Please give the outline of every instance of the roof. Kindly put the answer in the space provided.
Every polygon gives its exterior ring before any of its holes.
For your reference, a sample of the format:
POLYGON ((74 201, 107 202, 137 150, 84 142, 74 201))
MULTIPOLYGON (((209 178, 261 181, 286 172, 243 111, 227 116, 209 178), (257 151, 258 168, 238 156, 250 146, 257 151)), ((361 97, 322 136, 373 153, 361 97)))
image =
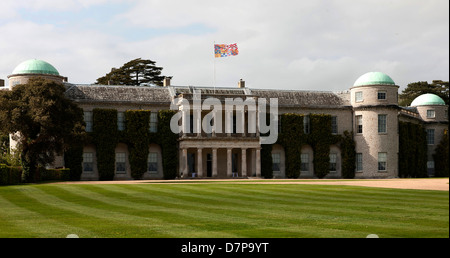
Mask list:
POLYGON ((395 85, 395 83, 392 79, 392 78, 385 74, 381 72, 369 72, 361 76, 355 81, 354 86, 375 85, 395 85))
POLYGON ((416 98, 415 98, 411 104, 412 107, 430 105, 446 105, 443 99, 439 97, 440 96, 433 94, 429 93, 427 94, 423 94, 416 98))
POLYGON ((12 75, 21 74, 42 74, 59 75, 59 73, 56 68, 47 62, 40 60, 35 59, 31 59, 21 63, 13 70, 12 75))

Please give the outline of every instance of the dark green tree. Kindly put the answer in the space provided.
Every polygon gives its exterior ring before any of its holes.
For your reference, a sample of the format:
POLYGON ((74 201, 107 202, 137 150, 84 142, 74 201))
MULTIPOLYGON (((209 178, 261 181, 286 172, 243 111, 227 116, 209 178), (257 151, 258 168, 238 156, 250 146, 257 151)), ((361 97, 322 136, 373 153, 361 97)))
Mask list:
POLYGON ((408 84, 407 88, 403 90, 399 97, 399 106, 409 106, 414 99, 423 94, 430 93, 436 94, 444 100, 447 105, 449 104, 449 82, 440 80, 433 80, 431 84, 425 81, 416 82, 408 84))
POLYGON ((66 89, 62 84, 49 80, 38 77, 30 79, 27 84, 17 85, 10 91, 4 91, 0 92, 0 133, 7 134, 13 134, 13 138, 17 143, 18 150, 21 154, 21 161, 23 169, 23 173, 22 177, 25 182, 34 182, 37 166, 44 166, 53 162, 56 155, 60 155, 75 141, 79 140, 79 136, 84 132, 83 110, 65 96, 64 93, 66 89))
POLYGON ((164 77, 160 75, 163 68, 155 66, 156 62, 149 60, 144 60, 140 58, 137 58, 126 63, 118 69, 114 68, 111 71, 111 72, 102 77, 98 78, 96 84, 100 84, 107 85, 111 84, 118 85, 140 85, 144 83, 151 83, 162 86, 164 77))

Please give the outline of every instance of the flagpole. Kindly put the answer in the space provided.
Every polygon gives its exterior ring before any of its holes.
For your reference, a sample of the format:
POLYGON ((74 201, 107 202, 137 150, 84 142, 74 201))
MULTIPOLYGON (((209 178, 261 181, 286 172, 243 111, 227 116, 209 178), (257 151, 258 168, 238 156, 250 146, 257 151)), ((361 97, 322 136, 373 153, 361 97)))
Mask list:
MULTIPOLYGON (((213 83, 214 89, 214 93, 215 95, 216 80, 216 60, 215 53, 213 57, 214 59, 214 78, 213 83)), ((215 47, 215 40, 214 42, 214 49, 215 47)))

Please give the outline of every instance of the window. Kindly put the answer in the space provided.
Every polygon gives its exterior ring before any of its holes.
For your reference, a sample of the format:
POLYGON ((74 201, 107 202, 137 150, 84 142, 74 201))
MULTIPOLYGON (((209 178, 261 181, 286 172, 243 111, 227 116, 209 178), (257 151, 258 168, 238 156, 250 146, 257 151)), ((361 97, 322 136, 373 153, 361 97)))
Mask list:
POLYGON ((88 111, 84 112, 84 120, 86 124, 86 126, 85 128, 86 132, 92 132, 93 130, 93 116, 92 112, 88 111))
POLYGON ((273 170, 274 172, 278 172, 282 171, 280 169, 281 158, 280 160, 280 154, 278 153, 273 153, 272 156, 273 170))
POLYGON ((93 153, 88 152, 84 152, 86 153, 83 153, 83 172, 93 172, 93 153))
POLYGON ((337 117, 338 116, 332 116, 331 119, 331 126, 332 126, 331 130, 332 134, 337 134, 338 132, 337 117))
POLYGON ((330 153, 329 157, 330 161, 330 172, 336 172, 337 170, 337 154, 333 153, 330 153))
POLYGON ((305 134, 309 134, 310 132, 310 117, 308 116, 304 116, 303 121, 304 132, 305 134))
POLYGON ((386 100, 386 92, 384 91, 379 91, 377 95, 378 95, 377 98, 378 96, 378 100, 386 100))
POLYGON ((363 128, 362 119, 362 115, 358 115, 357 117, 356 115, 356 129, 357 133, 362 133, 363 131, 362 132, 363 128))
POLYGON ((356 92, 355 95, 355 101, 358 102, 362 102, 363 100, 363 95, 362 91, 358 91, 360 92, 356 92))
POLYGON ((378 170, 381 171, 386 171, 387 163, 387 153, 381 152, 379 153, 378 154, 378 170))
MULTIPOLYGON (((155 133, 157 132, 158 122, 158 117, 156 112, 151 112, 150 117, 150 124, 149 129, 150 127, 150 132, 155 133)), ((191 127, 192 125, 192 120, 191 122, 191 127)))
POLYGON ((301 154, 301 171, 305 171, 305 172, 309 171, 309 155, 307 154, 301 154))
POLYGON ((125 129, 124 114, 123 112, 118 112, 117 115, 117 119, 118 129, 119 131, 123 131, 125 129))
POLYGON ((158 153, 154 152, 150 152, 148 155, 148 171, 151 173, 158 173, 158 153))
POLYGON ((427 118, 435 118, 435 110, 427 110, 427 118))
POLYGON ((387 129, 386 131, 386 121, 387 115, 378 115, 378 133, 386 133, 387 129))
POLYGON ((116 173, 126 173, 126 154, 124 153, 116 153, 116 173))
POLYGON ((435 129, 428 129, 426 130, 427 134, 427 144, 430 145, 434 145, 435 141, 434 140, 435 129))
POLYGON ((362 153, 356 153, 356 171, 362 171, 363 169, 363 164, 362 153))

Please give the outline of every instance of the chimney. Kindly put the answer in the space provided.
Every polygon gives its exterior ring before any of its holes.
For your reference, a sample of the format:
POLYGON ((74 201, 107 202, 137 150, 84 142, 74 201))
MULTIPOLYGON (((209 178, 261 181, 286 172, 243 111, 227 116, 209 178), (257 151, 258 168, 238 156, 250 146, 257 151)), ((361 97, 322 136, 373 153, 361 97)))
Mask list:
POLYGON ((163 81, 163 85, 164 87, 171 86, 171 78, 173 77, 165 77, 163 81))
POLYGON ((241 88, 245 88, 245 80, 244 82, 241 78, 240 81, 238 83, 238 87, 241 88))

